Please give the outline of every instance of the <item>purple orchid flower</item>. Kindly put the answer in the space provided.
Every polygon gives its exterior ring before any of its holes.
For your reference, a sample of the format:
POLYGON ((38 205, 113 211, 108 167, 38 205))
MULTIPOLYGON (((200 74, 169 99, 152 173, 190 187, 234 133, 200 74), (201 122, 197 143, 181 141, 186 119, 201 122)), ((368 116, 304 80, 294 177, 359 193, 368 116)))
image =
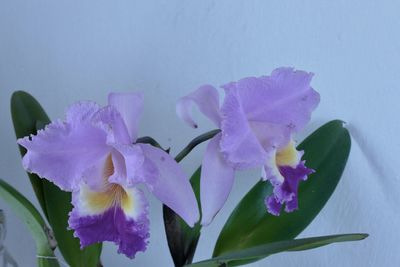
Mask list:
POLYGON ((308 123, 312 112, 319 103, 319 94, 310 87, 312 74, 302 71, 296 71, 291 68, 280 68, 273 71, 270 76, 254 77, 245 78, 237 82, 233 82, 222 86, 225 91, 225 98, 221 108, 219 104, 219 96, 217 91, 213 86, 207 85, 201 87, 192 93, 180 99, 177 105, 177 115, 195 129, 198 125, 193 121, 191 113, 193 104, 197 105, 200 111, 219 127, 222 131, 211 139, 206 149, 202 164, 201 187, 202 225, 209 224, 225 202, 232 188, 235 171, 258 167, 262 168, 262 178, 271 182, 274 187, 273 194, 265 199, 267 209, 271 214, 278 215, 284 203, 286 212, 290 212, 298 208, 297 199, 297 188, 300 181, 306 179, 313 171, 305 166, 305 162, 301 160, 303 152, 296 150, 293 134, 299 131, 308 123))
POLYGON ((51 181, 63 190, 72 192, 72 203, 74 207, 69 216, 69 227, 74 230, 74 235, 80 239, 81 247, 103 241, 114 241, 119 247, 118 252, 133 258, 138 251, 145 251, 149 236, 148 204, 143 193, 136 185, 143 184, 161 201, 177 213, 192 227, 199 218, 198 205, 188 178, 174 159, 164 151, 149 145, 136 143, 138 124, 143 104, 143 96, 139 93, 110 93, 108 100, 108 105, 102 108, 93 102, 79 102, 70 106, 66 113, 65 121, 58 120, 50 124, 36 135, 19 139, 18 143, 28 150, 23 159, 23 165, 25 169, 51 181))

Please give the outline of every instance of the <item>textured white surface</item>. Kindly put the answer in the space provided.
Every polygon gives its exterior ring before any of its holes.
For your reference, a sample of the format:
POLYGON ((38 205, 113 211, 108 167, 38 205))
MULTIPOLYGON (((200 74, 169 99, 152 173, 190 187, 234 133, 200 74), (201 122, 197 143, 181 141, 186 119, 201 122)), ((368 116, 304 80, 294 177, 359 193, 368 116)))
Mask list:
MULTIPOLYGON (((14 90, 25 90, 31 93, 40 101, 52 118, 61 117, 68 104, 81 99, 92 99, 104 104, 109 91, 143 90, 145 94, 145 110, 140 130, 141 135, 152 135, 164 145, 171 146, 175 154, 194 136, 212 128, 211 124, 199 115, 200 129, 195 131, 188 128, 175 117, 175 100, 203 83, 220 84, 246 76, 267 74, 277 66, 290 66, 314 72, 313 86, 321 93, 322 101, 307 130, 299 139, 329 119, 340 118, 348 122, 353 138, 351 156, 343 178, 332 198, 323 211, 301 236, 306 236, 354 232, 368 232, 371 236, 363 242, 334 245, 305 252, 279 254, 250 266, 342 266, 397 266, 400 262, 400 249, 398 245, 400 218, 399 200, 400 186, 399 167, 400 97, 400 35, 399 1, 196 1, 17 1, 0 1, 0 173, 4 178, 34 200, 28 180, 22 169, 14 137, 9 111, 9 98, 14 90)), ((146 254, 139 254, 133 262, 116 253, 116 248, 112 244, 105 245, 103 260, 105 266, 172 266, 164 235, 160 204, 151 198, 151 244, 146 254)), ((227 204, 211 226, 204 229, 195 260, 209 257, 218 232, 235 204, 256 180, 256 172, 239 174, 227 204)), ((21 266, 34 266, 34 246, 26 229, 1 201, 0 206, 7 212, 9 229, 6 244, 21 266)), ((186 172, 192 172, 201 159, 204 145, 183 162, 186 172)))

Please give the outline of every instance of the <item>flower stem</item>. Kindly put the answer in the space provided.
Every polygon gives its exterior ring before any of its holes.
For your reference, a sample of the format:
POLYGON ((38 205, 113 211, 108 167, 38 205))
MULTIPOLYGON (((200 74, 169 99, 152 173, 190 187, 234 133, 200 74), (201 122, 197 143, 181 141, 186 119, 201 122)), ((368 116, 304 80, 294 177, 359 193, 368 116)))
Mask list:
POLYGON ((217 129, 210 131, 203 134, 195 138, 175 157, 175 159, 178 163, 179 162, 187 156, 195 147, 201 143, 210 139, 220 132, 220 129, 217 129))
POLYGON ((160 144, 153 138, 149 136, 145 136, 143 137, 139 137, 136 141, 136 143, 142 143, 149 144, 153 146, 161 149, 168 153, 169 153, 170 149, 171 148, 166 149, 162 148, 160 144))

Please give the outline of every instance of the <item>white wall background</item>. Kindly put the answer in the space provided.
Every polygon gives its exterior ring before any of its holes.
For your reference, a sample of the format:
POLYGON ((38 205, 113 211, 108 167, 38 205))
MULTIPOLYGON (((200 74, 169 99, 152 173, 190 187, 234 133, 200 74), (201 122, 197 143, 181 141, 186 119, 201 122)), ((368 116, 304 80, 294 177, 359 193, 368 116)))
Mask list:
MULTIPOLYGON (((328 205, 301 236, 306 236, 354 232, 367 232, 371 235, 366 241, 334 245, 305 252, 279 254, 250 266, 342 266, 397 266, 400 262, 399 232, 400 218, 399 198, 400 188, 399 163, 400 65, 400 5, 398 1, 368 1, 364 0, 316 1, 117 1, 30 1, 0 0, 0 175, 33 200, 34 196, 20 162, 9 112, 9 98, 14 90, 27 90, 40 101, 52 118, 62 117, 67 105, 82 99, 90 99, 104 104, 109 91, 143 90, 145 94, 145 110, 140 129, 142 135, 152 135, 166 146, 171 146, 175 154, 194 136, 212 128, 211 124, 200 116, 201 128, 195 132, 176 119, 174 108, 175 100, 203 83, 221 84, 247 76, 267 74, 277 66, 290 66, 314 72, 313 86, 321 93, 322 101, 304 135, 330 119, 339 118, 348 122, 353 136, 353 145, 350 159, 342 180, 328 205)), ((105 266, 172 266, 164 234, 160 203, 151 198, 151 244, 145 254, 139 254, 133 262, 118 254, 113 244, 106 244, 102 258, 105 266)), ((246 173, 238 176, 228 203, 212 225, 204 230, 195 259, 200 260, 209 257, 219 231, 233 207, 256 180, 256 173, 246 173)), ((8 233, 6 244, 21 266, 33 266, 35 261, 34 246, 28 232, 2 201, 0 207, 5 209, 8 219, 8 233)), ((201 147, 183 162, 186 172, 192 172, 200 162, 205 147, 201 147)))

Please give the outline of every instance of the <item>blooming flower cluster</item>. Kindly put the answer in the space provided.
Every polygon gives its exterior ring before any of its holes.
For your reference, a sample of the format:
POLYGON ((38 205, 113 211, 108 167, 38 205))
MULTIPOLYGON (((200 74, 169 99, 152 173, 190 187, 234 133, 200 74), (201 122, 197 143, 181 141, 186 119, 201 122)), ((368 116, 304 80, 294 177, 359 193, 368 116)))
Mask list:
MULTIPOLYGON (((54 183, 63 190, 72 192, 73 209, 70 213, 69 226, 80 240, 82 247, 101 241, 111 241, 117 244, 120 252, 131 258, 138 252, 146 250, 149 234, 148 203, 138 185, 143 184, 153 195, 183 218, 192 227, 199 219, 198 205, 187 175, 170 155, 161 149, 147 144, 137 143, 138 125, 143 105, 143 96, 139 93, 110 93, 107 106, 101 107, 93 102, 78 102, 67 109, 65 121, 54 121, 36 135, 19 139, 18 143, 28 150, 23 160, 24 168, 54 183)), ((265 199, 267 210, 274 215, 279 215, 283 205, 288 213, 297 209, 297 188, 300 181, 306 179, 313 171, 305 166, 301 158, 304 152, 296 150, 293 135, 304 127, 319 102, 319 95, 310 86, 312 74, 287 68, 279 68, 269 76, 245 78, 222 86, 225 91, 225 99, 220 107, 218 90, 207 84, 177 101, 177 113, 189 126, 197 127, 191 116, 193 104, 221 130, 209 141, 202 164, 200 197, 202 210, 202 225, 208 225, 224 204, 232 188, 235 172, 256 167, 261 169, 263 179, 272 183, 274 187, 273 194, 265 199)))
POLYGON ((268 212, 278 216, 284 203, 287 213, 297 209, 297 188, 300 181, 306 179, 313 171, 305 166, 301 158, 304 152, 296 150, 292 135, 301 130, 310 119, 311 114, 319 102, 319 94, 310 87, 312 74, 287 68, 280 68, 273 71, 270 76, 254 77, 245 78, 237 82, 233 82, 222 86, 225 91, 225 100, 220 108, 218 91, 212 86, 208 85, 202 86, 192 93, 180 99, 177 105, 177 114, 187 123, 194 128, 198 127, 191 117, 192 104, 196 104, 201 112, 211 120, 221 131, 208 144, 202 164, 201 187, 202 225, 209 224, 225 202, 232 187, 235 171, 258 167, 262 169, 262 178, 271 182, 274 187, 273 195, 265 199, 268 212))

